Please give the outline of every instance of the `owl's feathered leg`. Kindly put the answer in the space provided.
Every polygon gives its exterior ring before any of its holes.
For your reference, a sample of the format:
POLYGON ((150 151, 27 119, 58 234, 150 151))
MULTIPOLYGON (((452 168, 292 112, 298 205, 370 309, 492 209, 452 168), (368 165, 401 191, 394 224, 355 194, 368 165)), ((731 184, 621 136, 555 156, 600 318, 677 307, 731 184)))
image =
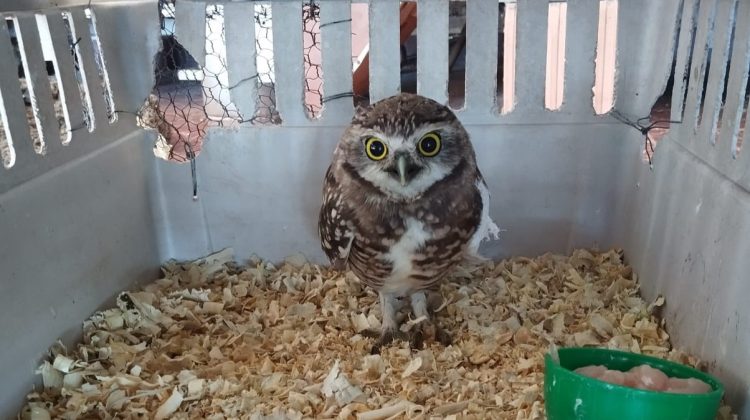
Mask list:
POLYGON ((446 346, 451 345, 452 339, 450 335, 438 325, 438 323, 431 319, 428 309, 426 293, 423 291, 414 293, 410 296, 411 304, 415 318, 425 318, 420 323, 415 326, 410 338, 410 344, 413 349, 422 349, 424 340, 425 330, 430 324, 434 327, 436 341, 446 346))
POLYGON ((382 328, 379 336, 371 349, 371 354, 378 354, 383 347, 396 340, 408 341, 408 335, 399 330, 396 316, 398 308, 398 299, 393 295, 380 292, 379 294, 382 317, 382 328))

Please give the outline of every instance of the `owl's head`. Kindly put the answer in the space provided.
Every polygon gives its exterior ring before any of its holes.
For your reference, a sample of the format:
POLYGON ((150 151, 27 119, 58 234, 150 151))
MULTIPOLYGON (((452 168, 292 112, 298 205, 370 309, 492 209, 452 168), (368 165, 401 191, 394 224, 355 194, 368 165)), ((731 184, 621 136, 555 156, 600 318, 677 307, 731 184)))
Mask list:
POLYGON ((457 170, 475 168, 475 156, 466 131, 453 112, 447 107, 433 100, 417 95, 403 93, 377 102, 366 108, 359 109, 342 137, 336 152, 339 161, 345 169, 367 181, 389 197, 398 200, 407 200, 418 197, 433 185, 457 170))

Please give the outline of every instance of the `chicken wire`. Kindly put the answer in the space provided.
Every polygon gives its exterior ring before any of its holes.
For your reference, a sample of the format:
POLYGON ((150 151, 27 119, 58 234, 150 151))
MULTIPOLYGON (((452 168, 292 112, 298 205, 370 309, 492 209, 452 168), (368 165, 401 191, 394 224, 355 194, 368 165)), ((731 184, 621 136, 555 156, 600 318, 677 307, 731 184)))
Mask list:
MULTIPOLYGON (((155 85, 152 93, 139 113, 141 125, 156 130, 160 134, 156 149, 157 156, 173 161, 184 162, 192 159, 200 152, 208 127, 234 127, 240 124, 272 125, 282 123, 276 107, 273 49, 272 13, 270 4, 261 3, 254 5, 254 28, 256 35, 255 51, 256 55, 257 74, 232 86, 228 82, 223 5, 208 5, 206 10, 205 66, 200 66, 175 37, 175 0, 158 0, 162 37, 162 46, 155 63, 155 85), (256 83, 258 93, 255 114, 244 116, 231 101, 231 89, 242 83, 256 83)), ((313 0, 304 3, 301 19, 304 32, 304 54, 305 71, 304 82, 306 115, 312 119, 319 117, 323 102, 319 28, 320 22, 319 5, 313 0)))

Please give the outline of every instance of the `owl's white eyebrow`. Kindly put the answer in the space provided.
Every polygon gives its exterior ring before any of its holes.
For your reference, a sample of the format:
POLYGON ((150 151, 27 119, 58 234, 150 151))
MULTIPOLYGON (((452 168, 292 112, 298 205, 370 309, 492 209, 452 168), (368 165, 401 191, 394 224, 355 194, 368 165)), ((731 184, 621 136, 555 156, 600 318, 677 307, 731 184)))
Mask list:
POLYGON ((441 134, 444 130, 445 126, 444 124, 431 124, 420 127, 414 131, 412 137, 416 138, 420 138, 426 134, 432 132, 437 132, 441 134))

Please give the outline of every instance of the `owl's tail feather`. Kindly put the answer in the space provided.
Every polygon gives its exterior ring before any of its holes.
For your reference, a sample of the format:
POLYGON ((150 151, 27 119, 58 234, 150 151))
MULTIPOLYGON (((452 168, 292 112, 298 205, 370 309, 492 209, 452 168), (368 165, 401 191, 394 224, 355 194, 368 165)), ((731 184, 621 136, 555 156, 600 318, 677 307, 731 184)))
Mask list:
POLYGON ((464 256, 464 264, 471 265, 481 265, 491 260, 490 259, 481 255, 479 252, 479 247, 481 243, 488 241, 499 240, 500 238, 500 234, 503 230, 498 227, 492 219, 488 219, 486 225, 481 227, 482 231, 477 232, 478 237, 473 240, 464 256))
POLYGON ((487 228, 486 234, 483 240, 496 240, 500 239, 500 235, 501 229, 497 226, 495 222, 490 219, 490 223, 488 227, 487 228))

